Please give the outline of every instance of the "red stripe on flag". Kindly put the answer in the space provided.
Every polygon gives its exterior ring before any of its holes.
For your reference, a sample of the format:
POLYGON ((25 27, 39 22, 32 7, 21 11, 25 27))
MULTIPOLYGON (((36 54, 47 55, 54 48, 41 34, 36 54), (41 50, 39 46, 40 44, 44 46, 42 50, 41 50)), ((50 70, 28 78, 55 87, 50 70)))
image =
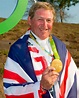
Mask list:
MULTIPOLYGON (((46 69, 47 65, 47 63, 44 57, 40 56, 42 57, 38 57, 34 58, 36 62, 41 62, 42 64, 42 69, 40 70, 35 70, 35 74, 38 75, 42 74, 45 69, 46 69)), ((37 64, 37 66, 38 66, 38 65, 37 64)))
POLYGON ((34 94, 32 93, 28 93, 30 94, 20 95, 6 95, 5 94, 6 98, 34 98, 34 94))
POLYGON ((9 71, 5 69, 4 72, 4 76, 3 77, 8 79, 12 79, 18 81, 19 83, 23 83, 27 81, 21 77, 16 73, 9 71))
POLYGON ((36 75, 41 75, 43 73, 43 69, 40 70, 36 71, 35 72, 36 75))
POLYGON ((28 50, 34 52, 39 53, 39 49, 38 51, 35 47, 27 47, 30 49, 28 50))
POLYGON ((42 98, 42 95, 46 93, 46 91, 42 91, 40 87, 40 90, 38 90, 39 98, 42 98))
POLYGON ((66 88, 66 83, 68 76, 68 68, 70 64, 71 60, 71 56, 69 52, 68 51, 68 56, 66 64, 66 66, 64 78, 61 85, 60 86, 60 98, 64 98, 64 96, 66 88))

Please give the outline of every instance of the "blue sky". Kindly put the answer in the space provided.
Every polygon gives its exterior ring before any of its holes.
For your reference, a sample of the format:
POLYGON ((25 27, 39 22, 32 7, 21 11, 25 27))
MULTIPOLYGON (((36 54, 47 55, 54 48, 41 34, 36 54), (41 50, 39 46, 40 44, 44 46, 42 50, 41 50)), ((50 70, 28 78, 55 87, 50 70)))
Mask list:
POLYGON ((67 14, 68 13, 70 17, 69 16, 68 22, 77 23, 79 24, 79 3, 77 4, 75 5, 77 6, 71 6, 69 10, 67 10, 67 14))
MULTIPOLYGON (((17 3, 17 0, 0 0, 0 17, 7 18, 11 15, 15 8, 17 3)), ((71 23, 78 23, 79 25, 79 3, 77 4, 75 5, 77 6, 73 6, 69 8, 71 9, 67 10, 67 14, 70 16, 67 20, 66 22, 71 23)))
POLYGON ((5 18, 9 17, 12 13, 15 7, 16 7, 17 1, 18 0, 0 0, 0 17, 4 17, 5 18))

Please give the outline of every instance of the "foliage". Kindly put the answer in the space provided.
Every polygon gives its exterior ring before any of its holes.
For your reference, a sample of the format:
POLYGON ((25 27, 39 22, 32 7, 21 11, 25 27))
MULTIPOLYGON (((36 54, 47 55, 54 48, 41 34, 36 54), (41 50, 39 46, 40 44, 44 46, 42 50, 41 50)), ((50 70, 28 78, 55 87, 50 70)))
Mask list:
POLYGON ((79 3, 79 0, 38 0, 36 1, 41 1, 48 2, 58 5, 60 9, 61 8, 70 7, 71 5, 75 5, 74 6, 78 3, 79 3))
POLYGON ((45 3, 45 1, 50 3, 53 4, 56 10, 57 14, 59 13, 60 19, 62 23, 63 21, 63 20, 65 17, 65 15, 67 16, 67 13, 66 15, 65 12, 66 7, 69 11, 69 7, 73 5, 75 6, 78 2, 79 4, 79 0, 37 0, 40 1, 44 1, 45 3))

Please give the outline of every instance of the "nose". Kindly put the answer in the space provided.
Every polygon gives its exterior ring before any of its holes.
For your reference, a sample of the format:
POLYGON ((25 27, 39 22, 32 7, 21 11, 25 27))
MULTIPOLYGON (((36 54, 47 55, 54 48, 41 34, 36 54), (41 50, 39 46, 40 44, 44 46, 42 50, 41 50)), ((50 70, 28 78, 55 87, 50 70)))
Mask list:
POLYGON ((46 30, 47 28, 47 26, 48 24, 46 20, 44 20, 43 22, 43 26, 46 30))

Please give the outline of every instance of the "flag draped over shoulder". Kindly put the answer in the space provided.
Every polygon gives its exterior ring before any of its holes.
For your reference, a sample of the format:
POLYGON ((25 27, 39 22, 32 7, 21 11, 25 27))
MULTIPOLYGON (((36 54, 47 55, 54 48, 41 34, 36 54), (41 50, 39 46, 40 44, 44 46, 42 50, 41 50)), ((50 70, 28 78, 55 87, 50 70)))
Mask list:
MULTIPOLYGON (((50 94, 50 92, 49 91, 43 92, 40 87, 40 83, 41 77, 43 72, 47 66, 47 62, 46 59, 40 51, 41 51, 38 47, 34 46, 36 45, 35 41, 34 43, 30 43, 32 42, 27 39, 31 40, 33 39, 29 39, 29 35, 30 31, 29 29, 25 35, 24 35, 11 46, 6 62, 4 70, 3 83, 4 81, 4 90, 6 97, 7 98, 53 98, 50 94)), ((63 63, 63 68, 60 74, 59 78, 57 82, 54 86, 55 86, 55 94, 56 98, 78 98, 77 94, 78 92, 77 84, 79 85, 77 82, 78 78, 77 77, 77 68, 70 54, 63 43, 58 39, 54 36, 53 37, 53 38, 55 42, 57 49, 58 52, 60 56, 60 58, 63 63)))

